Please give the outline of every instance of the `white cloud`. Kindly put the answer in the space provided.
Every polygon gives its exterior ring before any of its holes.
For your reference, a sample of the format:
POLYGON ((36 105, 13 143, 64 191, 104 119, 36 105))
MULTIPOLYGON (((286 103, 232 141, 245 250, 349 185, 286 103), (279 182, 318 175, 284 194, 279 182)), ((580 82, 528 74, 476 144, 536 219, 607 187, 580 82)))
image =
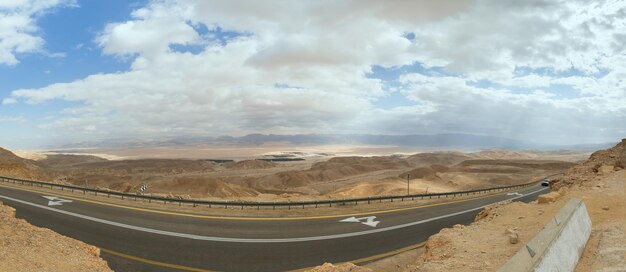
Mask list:
POLYGON ((12 97, 7 97, 2 100, 2 104, 5 105, 13 104, 17 103, 17 99, 16 99, 12 97))
POLYGON ((258 132, 291 133, 326 132, 415 133, 466 132, 524 138, 537 135, 551 142, 602 141, 617 137, 626 124, 626 94, 624 49, 626 14, 624 3, 619 1, 478 0, 474 1, 297 1, 238 1, 173 0, 155 1, 133 12, 130 21, 109 23, 95 39, 104 53, 133 60, 129 71, 110 74, 96 74, 70 83, 54 84, 43 88, 15 90, 5 101, 12 103, 19 100, 34 104, 57 99, 75 102, 80 105, 65 109, 44 128, 76 137, 108 136, 213 135, 258 132), (373 66, 397 67, 417 63, 427 67, 441 67, 445 75, 429 76, 413 73, 401 76, 400 87, 385 88, 382 80, 367 77, 373 66), (387 109, 376 108, 376 102, 392 90, 397 90, 415 104, 387 109), (176 44, 202 47, 197 54, 177 52, 170 47, 176 44), (225 41, 219 39, 218 29, 243 34, 225 41), (202 25, 212 33, 198 32, 202 25), (414 33, 415 39, 406 39, 406 33, 414 33), (469 82, 489 82, 486 86, 469 82))
POLYGON ((27 120, 22 116, 0 116, 0 123, 17 123, 22 124, 27 123, 27 120))
MULTIPOLYGON (((0 64, 9 65, 17 65, 19 61, 16 55, 18 54, 38 52, 45 53, 43 49, 44 41, 36 22, 38 16, 54 7, 75 5, 75 1, 71 0, 5 0, 0 3, 0 64)), ((50 57, 59 57, 59 53, 51 53, 50 57)))

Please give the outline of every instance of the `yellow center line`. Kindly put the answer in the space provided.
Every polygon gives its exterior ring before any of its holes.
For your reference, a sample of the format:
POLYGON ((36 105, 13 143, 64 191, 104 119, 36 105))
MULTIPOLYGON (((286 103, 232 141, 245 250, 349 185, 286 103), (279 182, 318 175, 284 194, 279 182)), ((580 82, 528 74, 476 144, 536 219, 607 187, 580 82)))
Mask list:
POLYGON ((212 272, 208 270, 196 268, 180 265, 167 263, 156 261, 134 256, 119 252, 103 248, 100 248, 101 251, 106 253, 127 259, 138 261, 144 263, 162 267, 175 269, 187 271, 202 272, 212 272))
POLYGON ((295 217, 239 217, 203 215, 184 213, 165 211, 143 208, 129 206, 104 202, 69 196, 50 193, 44 191, 21 188, 14 186, 8 186, 5 184, 0 184, 1 187, 37 193, 64 198, 82 202, 125 209, 160 214, 178 216, 207 219, 232 220, 255 221, 277 221, 300 220, 324 219, 368 215, 380 214, 411 210, 444 205, 464 202, 486 198, 504 194, 507 190, 497 194, 493 194, 465 199, 432 204, 428 204, 417 206, 376 211, 344 214, 315 216, 295 217))

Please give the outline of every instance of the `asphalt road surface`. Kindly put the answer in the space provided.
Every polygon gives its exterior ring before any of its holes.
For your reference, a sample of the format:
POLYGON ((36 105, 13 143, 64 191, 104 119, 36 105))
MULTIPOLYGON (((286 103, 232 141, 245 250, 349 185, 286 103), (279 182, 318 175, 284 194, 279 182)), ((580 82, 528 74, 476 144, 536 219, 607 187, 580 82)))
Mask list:
POLYGON ((335 263, 349 261, 366 262, 402 248, 410 247, 426 241, 429 236, 455 224, 468 224, 485 205, 509 199, 529 201, 548 191, 549 187, 533 186, 515 191, 488 196, 481 196, 471 200, 454 200, 450 203, 429 205, 356 215, 316 216, 295 219, 275 218, 239 218, 190 216, 182 214, 155 212, 102 204, 33 191, 32 187, 14 186, 0 183, 0 201, 15 208, 17 217, 25 219, 34 225, 51 229, 66 236, 74 238, 96 246, 102 249, 102 257, 108 261, 110 267, 117 271, 282 271, 298 269, 319 265, 325 262, 335 263))

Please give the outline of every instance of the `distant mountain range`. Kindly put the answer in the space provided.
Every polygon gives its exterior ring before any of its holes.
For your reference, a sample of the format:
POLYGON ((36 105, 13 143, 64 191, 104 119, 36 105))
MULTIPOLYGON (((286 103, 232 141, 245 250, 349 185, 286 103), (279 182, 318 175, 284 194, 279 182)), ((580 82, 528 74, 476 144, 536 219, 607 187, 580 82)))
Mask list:
POLYGON ((139 140, 117 139, 95 142, 86 142, 50 147, 54 148, 119 148, 142 147, 180 146, 213 145, 239 145, 243 146, 258 145, 269 143, 283 143, 295 145, 322 145, 341 144, 364 145, 383 145, 409 147, 448 148, 506 149, 574 149, 595 150, 612 146, 614 143, 563 146, 545 145, 499 137, 467 134, 404 135, 381 135, 359 134, 306 134, 286 135, 264 134, 250 134, 240 137, 227 136, 211 137, 181 137, 169 139, 145 139, 139 140))

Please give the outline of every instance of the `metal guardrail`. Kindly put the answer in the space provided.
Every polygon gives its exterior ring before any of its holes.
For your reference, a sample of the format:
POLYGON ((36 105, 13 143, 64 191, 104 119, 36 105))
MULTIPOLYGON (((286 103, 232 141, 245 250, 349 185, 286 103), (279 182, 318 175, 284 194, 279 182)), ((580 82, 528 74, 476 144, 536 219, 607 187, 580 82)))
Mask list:
POLYGON ((114 191, 88 188, 76 186, 37 181, 0 176, 0 181, 10 183, 34 186, 54 188, 60 188, 61 190, 82 191, 85 195, 87 192, 94 193, 97 197, 99 193, 108 197, 113 196, 135 200, 139 199, 159 202, 180 204, 190 204, 194 206, 206 206, 211 207, 215 206, 232 207, 257 207, 257 209, 261 207, 289 207, 303 207, 312 206, 316 207, 323 206, 343 205, 365 203, 369 204, 374 202, 391 201, 398 200, 402 201, 406 200, 444 198, 471 195, 510 190, 532 186, 548 178, 562 174, 558 173, 543 178, 535 181, 523 184, 472 190, 441 193, 418 194, 406 195, 380 196, 357 198, 310 201, 288 202, 255 202, 233 201, 210 201, 187 199, 181 199, 146 195, 125 193, 114 191))

